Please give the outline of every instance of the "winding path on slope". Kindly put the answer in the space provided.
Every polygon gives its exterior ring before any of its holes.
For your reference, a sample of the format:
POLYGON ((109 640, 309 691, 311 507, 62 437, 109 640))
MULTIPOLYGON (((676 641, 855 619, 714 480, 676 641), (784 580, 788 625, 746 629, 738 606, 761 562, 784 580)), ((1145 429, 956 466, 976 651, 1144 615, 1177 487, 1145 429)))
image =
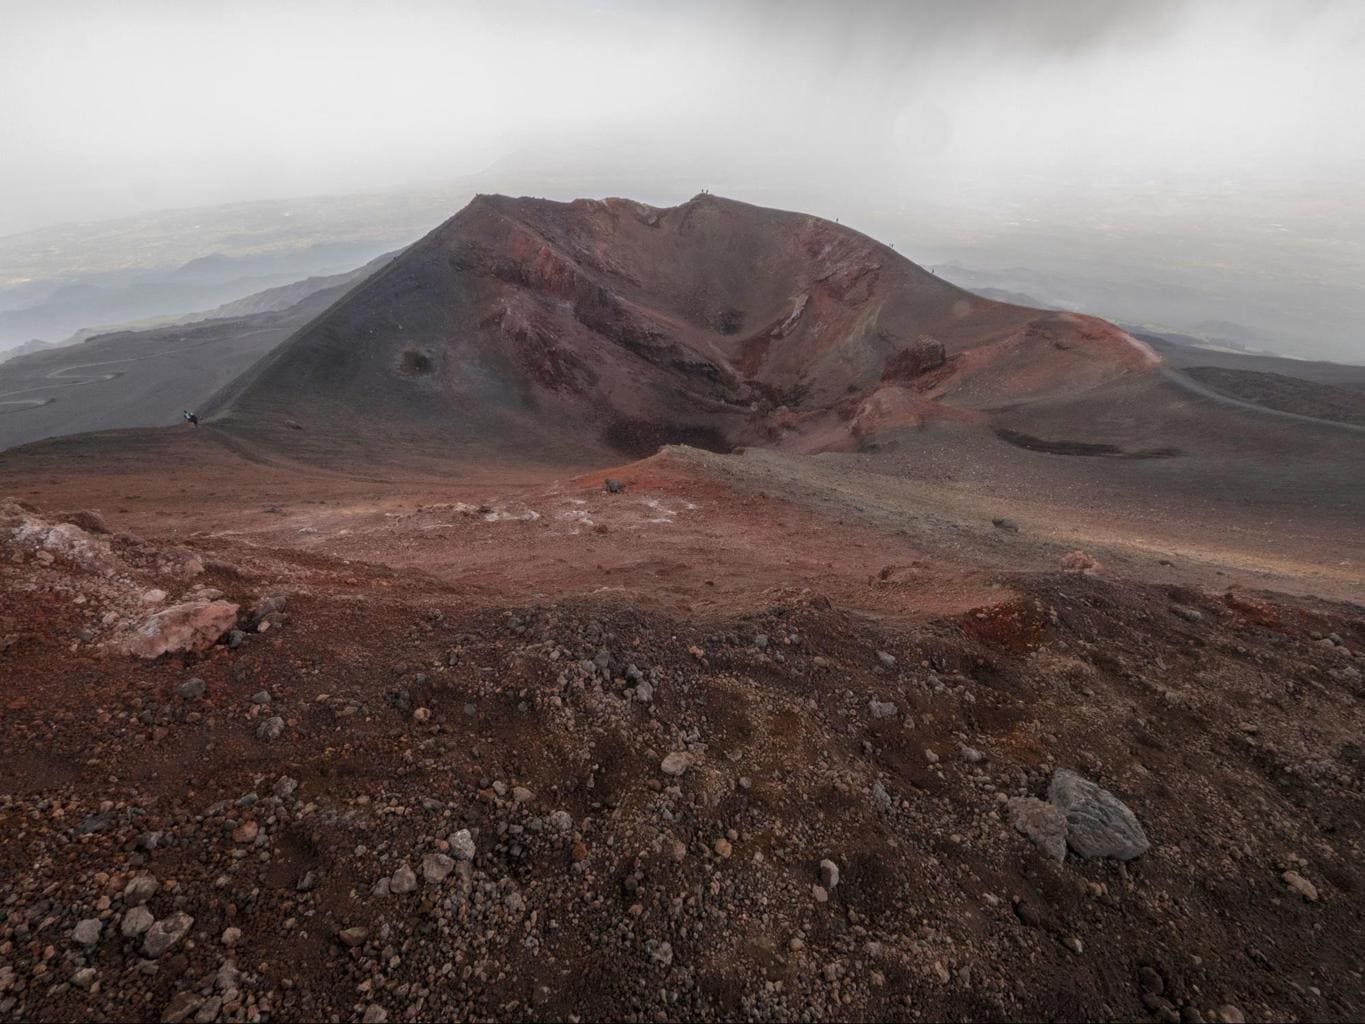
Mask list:
MULTIPOLYGON (((18 409, 0 409, 0 414, 19 412, 52 404, 58 400, 52 396, 24 399, 11 396, 105 382, 119 378, 125 374, 124 370, 81 375, 73 379, 68 379, 68 375, 93 368, 127 364, 186 352, 222 342, 221 338, 213 338, 196 344, 166 349, 127 358, 93 362, 57 368, 46 373, 42 379, 62 382, 54 384, 40 384, 7 392, 0 392, 0 406, 18 406, 18 409)), ((268 332, 274 328, 264 328, 241 335, 242 338, 268 332)))
POLYGON ((1198 396, 1209 399, 1224 405, 1253 412, 1316 425, 1321 425, 1358 433, 1365 434, 1365 426, 1303 415, 1256 404, 1221 393, 1207 387, 1193 378, 1187 376, 1163 362, 1157 369, 1163 378, 1186 391, 1198 396))

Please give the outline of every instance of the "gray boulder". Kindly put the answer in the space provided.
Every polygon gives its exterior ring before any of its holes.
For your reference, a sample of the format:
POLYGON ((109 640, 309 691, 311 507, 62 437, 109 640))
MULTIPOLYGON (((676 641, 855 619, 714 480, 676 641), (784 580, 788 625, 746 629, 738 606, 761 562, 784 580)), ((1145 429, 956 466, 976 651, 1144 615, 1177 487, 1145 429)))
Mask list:
POLYGON ((1150 843, 1142 827, 1128 807, 1106 790, 1066 769, 1058 769, 1053 775, 1048 794, 1049 801, 1065 814, 1067 825, 1067 842, 1078 855, 1090 859, 1112 857, 1126 861, 1137 857, 1150 850, 1150 843))

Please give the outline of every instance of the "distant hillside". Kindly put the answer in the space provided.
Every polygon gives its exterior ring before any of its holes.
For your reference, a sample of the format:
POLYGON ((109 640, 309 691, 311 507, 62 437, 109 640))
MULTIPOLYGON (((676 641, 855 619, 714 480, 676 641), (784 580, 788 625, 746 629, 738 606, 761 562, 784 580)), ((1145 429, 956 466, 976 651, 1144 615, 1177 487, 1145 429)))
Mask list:
POLYGON ((6 350, 0 350, 0 362, 44 351, 54 347, 53 343, 45 342, 38 339, 34 339, 6 350))
POLYGON ((104 333, 62 346, 42 346, 0 364, 0 450, 42 438, 96 430, 176 424, 183 408, 197 409, 208 397, 345 294, 350 288, 389 260, 383 256, 360 269, 326 278, 314 278, 250 297, 206 314, 191 314, 186 323, 104 333))
POLYGON ((1173 368, 1182 370, 1193 367, 1214 367, 1277 374, 1338 387, 1354 388, 1365 385, 1365 365, 1290 358, 1281 356, 1232 350, 1211 345, 1204 339, 1184 334, 1152 331, 1130 326, 1133 335, 1153 346, 1173 368))
POLYGON ((1277 373, 1208 366, 1187 368, 1187 374, 1214 391, 1268 408, 1338 422, 1365 425, 1365 390, 1338 387, 1277 373))
MULTIPOLYGON (((52 343, 92 329, 110 330, 122 326, 142 327, 182 321, 191 310, 213 310, 268 290, 291 286, 307 277, 343 275, 393 247, 330 243, 301 250, 234 257, 218 256, 199 259, 168 270, 126 271, 87 275, 54 283, 53 289, 31 304, 0 309, 0 348, 38 337, 52 343)), ((15 294, 0 294, 6 305, 17 300, 15 294)))

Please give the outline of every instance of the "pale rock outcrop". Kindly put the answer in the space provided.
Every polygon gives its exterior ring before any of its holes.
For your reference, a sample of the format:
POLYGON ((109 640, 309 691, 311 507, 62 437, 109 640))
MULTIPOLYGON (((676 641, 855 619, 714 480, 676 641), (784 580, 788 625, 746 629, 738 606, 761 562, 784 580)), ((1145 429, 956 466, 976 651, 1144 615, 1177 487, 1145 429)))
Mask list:
POLYGON ((141 624, 125 642, 125 650, 139 657, 150 659, 167 652, 202 651, 212 646, 222 635, 236 624, 239 606, 222 600, 200 600, 177 604, 152 615, 141 624))

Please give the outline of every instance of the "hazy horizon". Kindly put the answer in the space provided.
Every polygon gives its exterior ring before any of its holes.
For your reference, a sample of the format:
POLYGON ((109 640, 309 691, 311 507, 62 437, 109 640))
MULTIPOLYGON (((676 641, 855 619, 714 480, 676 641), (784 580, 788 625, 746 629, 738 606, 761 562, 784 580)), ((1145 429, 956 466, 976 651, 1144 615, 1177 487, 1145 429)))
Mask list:
POLYGON ((1202 0, 1169 0, 1141 6, 1052 0, 1043 4, 862 4, 833 11, 815 4, 462 4, 407 0, 379 11, 355 3, 180 5, 134 0, 117 4, 9 0, 8 30, 0 45, 0 81, 9 100, 0 115, 11 156, 0 170, 0 236, 55 223, 229 202, 408 187, 472 174, 531 146, 589 149, 602 137, 627 139, 654 157, 678 155, 714 177, 739 162, 782 183, 809 186, 831 170, 899 197, 947 192, 964 173, 1000 197, 1162 183, 1178 189, 1292 184, 1305 188, 1359 180, 1365 145, 1354 104, 1364 87, 1365 8, 1343 0, 1228 5, 1202 0))
POLYGON ((1365 90, 1365 6, 1341 0, 1224 4, 1206 0, 1166 0, 1146 5, 1082 2, 964 4, 864 3, 832 10, 821 4, 507 3, 494 5, 407 0, 378 9, 358 3, 233 4, 8 0, 7 33, 0 40, 0 132, 11 155, 0 167, 0 237, 60 225, 258 201, 481 188, 566 198, 618 194, 658 203, 678 202, 702 188, 839 219, 903 246, 920 262, 959 261, 998 271, 1026 267, 1073 281, 1100 265, 1109 279, 1150 275, 1156 292, 1188 289, 1211 296, 1212 319, 1287 318, 1270 332, 1288 352, 1364 358, 1353 327, 1365 313, 1365 136, 1354 103, 1365 90))

